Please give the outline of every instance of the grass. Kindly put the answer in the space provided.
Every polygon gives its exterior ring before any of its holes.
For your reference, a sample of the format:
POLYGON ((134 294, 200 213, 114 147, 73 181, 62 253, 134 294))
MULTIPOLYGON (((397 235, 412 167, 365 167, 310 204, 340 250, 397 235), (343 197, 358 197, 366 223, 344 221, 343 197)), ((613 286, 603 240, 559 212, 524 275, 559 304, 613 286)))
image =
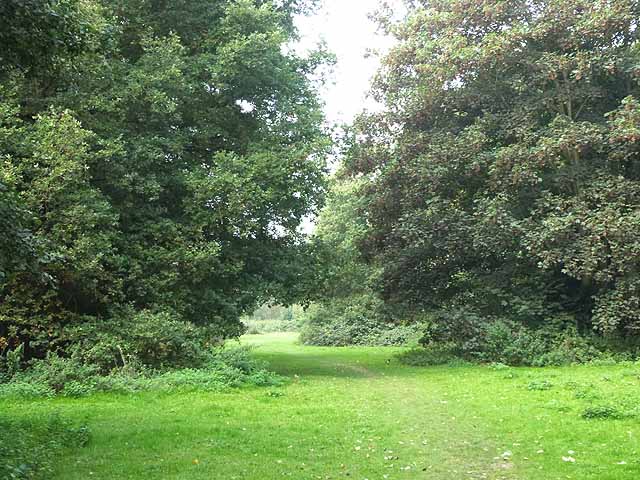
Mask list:
POLYGON ((274 370, 292 379, 284 388, 254 388, 226 393, 147 393, 123 396, 102 394, 80 399, 57 399, 26 401, 0 401, 0 408, 17 418, 45 416, 57 411, 64 419, 88 424, 93 436, 85 448, 68 450, 60 460, 54 479, 256 479, 433 479, 630 480, 640 478, 640 424, 635 409, 639 399, 640 366, 589 366, 541 369, 469 366, 419 368, 401 365, 393 358, 398 348, 326 348, 297 346, 295 334, 248 336, 243 341, 257 346, 256 354, 271 363, 274 370))

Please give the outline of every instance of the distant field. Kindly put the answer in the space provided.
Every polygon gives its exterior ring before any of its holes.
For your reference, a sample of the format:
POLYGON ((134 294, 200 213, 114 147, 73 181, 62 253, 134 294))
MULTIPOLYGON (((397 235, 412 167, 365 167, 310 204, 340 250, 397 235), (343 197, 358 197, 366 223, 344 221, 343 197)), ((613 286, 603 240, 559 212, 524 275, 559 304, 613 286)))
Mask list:
POLYGON ((146 393, 132 396, 99 395, 81 399, 62 399, 14 402, 2 401, 0 407, 17 416, 35 416, 56 411, 64 417, 88 424, 93 434, 89 445, 61 457, 55 478, 60 479, 282 479, 524 479, 539 480, 572 479, 640 479, 640 423, 635 410, 640 403, 640 366, 592 366, 534 369, 527 368, 453 367, 414 368, 401 365, 393 358, 398 348, 327 348, 298 346, 295 333, 246 336, 243 341, 257 346, 256 355, 271 363, 273 369, 292 378, 287 386, 279 388, 255 388, 220 394, 194 392, 175 394, 146 393))

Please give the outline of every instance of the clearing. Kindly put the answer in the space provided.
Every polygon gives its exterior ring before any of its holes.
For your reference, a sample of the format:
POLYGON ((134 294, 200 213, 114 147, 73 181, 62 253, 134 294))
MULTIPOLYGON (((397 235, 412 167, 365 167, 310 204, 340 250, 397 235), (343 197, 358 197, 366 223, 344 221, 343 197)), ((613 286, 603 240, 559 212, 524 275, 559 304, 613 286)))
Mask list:
POLYGON ((640 425, 632 410, 639 404, 640 365, 612 366, 586 366, 538 369, 476 366, 407 367, 393 359, 399 348, 326 348, 297 346, 295 333, 246 336, 243 341, 257 345, 256 354, 271 364, 271 368, 292 379, 282 388, 253 388, 221 393, 188 392, 171 394, 95 395, 87 398, 0 402, 0 407, 17 416, 43 415, 58 411, 65 418, 89 424, 93 437, 87 447, 66 453, 59 463, 57 479, 247 479, 264 480, 288 478, 297 479, 521 479, 544 480, 567 479, 628 480, 640 478, 640 425), (586 410, 599 419, 583 419, 586 410))

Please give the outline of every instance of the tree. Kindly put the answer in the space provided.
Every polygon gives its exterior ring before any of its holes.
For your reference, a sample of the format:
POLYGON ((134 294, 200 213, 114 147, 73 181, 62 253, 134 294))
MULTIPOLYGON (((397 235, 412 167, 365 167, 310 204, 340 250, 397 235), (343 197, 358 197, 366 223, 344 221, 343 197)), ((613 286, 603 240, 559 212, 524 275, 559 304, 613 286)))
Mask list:
MULTIPOLYGON (((304 59, 285 47, 296 37, 291 16, 310 7, 304 2, 280 2, 208 0, 127 2, 118 0, 44 3, 10 24, 18 36, 13 45, 15 64, 4 76, 4 84, 14 92, 8 101, 18 110, 5 121, 19 126, 1 141, 8 168, 15 172, 14 191, 34 217, 28 226, 48 254, 40 269, 48 280, 25 272, 0 290, 0 336, 9 336, 14 343, 27 343, 27 355, 42 355, 51 349, 67 353, 74 344, 102 335, 125 337, 133 323, 167 318, 204 328, 218 338, 241 334, 240 317, 266 300, 295 290, 301 271, 286 268, 298 258, 306 258, 307 248, 298 228, 303 218, 322 204, 325 154, 328 142, 322 126, 322 115, 310 74, 330 57, 320 51, 304 59), (24 67, 22 19, 35 19, 37 67, 24 67), (55 46, 47 68, 41 66, 40 48, 48 48, 50 40, 55 46), (78 25, 87 37, 66 38, 78 25)), ((16 5, 31 9, 31 3, 12 2, 6 8, 16 5)))
POLYGON ((351 179, 340 170, 331 181, 326 205, 319 215, 313 240, 318 259, 316 269, 313 302, 303 316, 302 342, 316 345, 382 345, 403 344, 418 338, 422 329, 421 325, 406 326, 408 319, 405 311, 391 308, 384 303, 376 288, 379 281, 380 270, 377 266, 368 264, 362 256, 358 246, 367 233, 366 219, 359 214, 366 204, 366 198, 362 194, 367 182, 363 179, 351 179))
POLYGON ((398 24, 382 19, 399 40, 375 81, 374 93, 387 107, 382 113, 361 116, 357 125, 358 141, 346 163, 351 174, 367 178, 365 216, 369 231, 360 246, 364 256, 383 269, 382 291, 388 303, 408 306, 415 312, 440 311, 434 322, 451 338, 459 334, 470 341, 481 335, 481 325, 502 317, 531 328, 545 326, 634 335, 640 327, 640 296, 637 254, 640 189, 638 140, 640 57, 637 26, 640 4, 634 0, 481 0, 432 0, 412 2, 407 17, 398 24))

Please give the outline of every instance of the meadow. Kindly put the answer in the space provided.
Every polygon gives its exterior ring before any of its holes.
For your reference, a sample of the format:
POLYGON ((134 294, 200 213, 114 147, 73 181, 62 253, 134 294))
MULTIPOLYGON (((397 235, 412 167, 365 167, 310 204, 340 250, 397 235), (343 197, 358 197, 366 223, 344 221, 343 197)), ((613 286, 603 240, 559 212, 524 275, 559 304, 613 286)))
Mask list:
POLYGON ((640 365, 596 365, 555 368, 513 368, 500 365, 487 366, 455 365, 432 367, 412 367, 400 364, 394 356, 404 349, 393 347, 312 347, 297 345, 294 332, 244 336, 241 342, 255 345, 255 355, 269 363, 271 368, 289 379, 282 387, 246 388, 220 393, 189 391, 177 393, 148 392, 130 395, 99 394, 77 399, 0 400, 0 409, 18 419, 40 419, 55 414, 75 424, 86 424, 91 432, 86 446, 67 448, 57 462, 51 479, 136 479, 145 478, 182 479, 381 479, 564 479, 631 480, 640 477, 640 427, 636 414, 640 376, 640 365))

